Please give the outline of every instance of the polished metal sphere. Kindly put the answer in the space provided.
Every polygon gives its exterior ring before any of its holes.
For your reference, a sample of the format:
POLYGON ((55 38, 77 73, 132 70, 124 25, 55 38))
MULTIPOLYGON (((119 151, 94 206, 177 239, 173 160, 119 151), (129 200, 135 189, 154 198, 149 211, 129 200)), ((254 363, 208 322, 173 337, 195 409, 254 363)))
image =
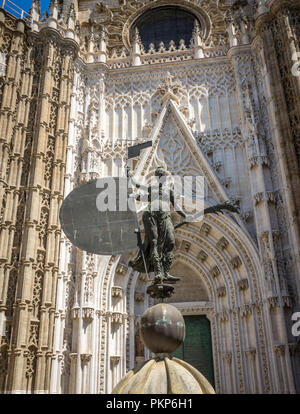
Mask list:
POLYGON ((179 311, 172 305, 162 303, 153 306, 145 311, 141 318, 140 330, 142 339, 146 347, 152 352, 156 354, 169 354, 173 352, 183 343, 185 336, 185 325, 183 317, 179 311))

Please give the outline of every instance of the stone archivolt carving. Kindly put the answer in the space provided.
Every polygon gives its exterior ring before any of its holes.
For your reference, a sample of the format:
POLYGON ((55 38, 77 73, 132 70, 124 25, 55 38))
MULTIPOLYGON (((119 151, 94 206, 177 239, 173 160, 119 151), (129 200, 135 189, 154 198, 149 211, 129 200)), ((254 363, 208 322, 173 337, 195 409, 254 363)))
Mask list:
POLYGON ((92 356, 91 354, 84 353, 80 355, 81 361, 85 364, 86 364, 90 361, 92 356))
POLYGON ((140 281, 145 282, 148 280, 147 277, 147 275, 143 273, 139 274, 139 277, 138 277, 140 281))
POLYGON ((209 224, 203 223, 200 229, 200 234, 203 234, 204 236, 208 236, 209 233, 211 229, 211 226, 207 225, 209 224))
POLYGON ((248 279, 242 279, 238 281, 238 286, 239 290, 245 290, 249 288, 249 284, 248 279))
POLYGON ((249 221, 252 216, 252 212, 250 211, 245 211, 241 213, 241 217, 245 222, 249 221))
POLYGON ((279 300, 277 296, 272 296, 274 297, 269 297, 268 300, 269 306, 272 310, 273 309, 279 306, 279 300))
POLYGON ((184 252, 188 252, 191 246, 191 243, 185 240, 183 240, 181 244, 181 250, 186 251, 184 252))
POLYGON ((223 353, 222 355, 222 359, 223 359, 227 362, 229 363, 227 364, 231 364, 232 360, 232 353, 230 352, 226 352, 228 353, 223 353))
POLYGON ((82 309, 82 317, 83 319, 88 321, 92 321, 94 318, 95 311, 94 308, 86 306, 85 305, 82 309))
POLYGON ((135 293, 134 297, 136 302, 138 302, 143 303, 145 299, 145 293, 143 292, 135 292, 135 293))
POLYGON ((256 205, 261 202, 265 201, 271 203, 275 203, 275 200, 274 193, 270 191, 265 191, 267 192, 259 192, 255 194, 254 195, 254 199, 255 205, 256 205))
POLYGON ((222 286, 216 289, 218 297, 222 297, 226 295, 226 287, 224 286, 222 286))
POLYGON ((223 236, 221 239, 220 238, 216 244, 217 247, 222 250, 226 249, 226 247, 227 247, 229 243, 228 240, 226 240, 223 236))
POLYGON ((121 325, 123 323, 123 319, 124 315, 122 313, 118 312, 112 312, 108 315, 110 316, 111 323, 117 325, 121 325))
POLYGON ((125 276, 128 270, 128 267, 125 265, 121 263, 119 264, 118 265, 116 271, 118 275, 125 276))
POLYGON ((112 297, 119 298, 121 299, 123 296, 123 291, 122 287, 118 286, 113 286, 112 289, 112 297))
POLYGON ((253 168, 259 165, 265 166, 269 166, 270 165, 269 158, 267 155, 258 155, 260 156, 256 156, 249 158, 250 168, 253 168))
POLYGON ((283 344, 275 344, 273 347, 273 348, 275 352, 278 356, 284 356, 285 354, 285 350, 286 346, 283 344))
POLYGON ((118 365, 121 359, 121 356, 117 355, 112 355, 114 356, 110 356, 111 365, 114 367, 118 365))
POLYGON ((252 315, 253 311, 253 306, 254 308, 253 304, 244 304, 239 307, 239 310, 241 317, 246 317, 252 315))
POLYGON ((246 349, 245 352, 246 356, 248 356, 252 358, 255 358, 256 354, 256 349, 254 348, 248 348, 250 349, 246 349))
MULTIPOLYGON (((235 232, 225 226, 219 218, 215 217, 209 217, 209 224, 216 224, 226 232, 227 236, 231 238, 237 245, 246 262, 251 274, 251 278, 253 285, 253 292, 255 300, 258 304, 260 301, 260 295, 258 289, 258 285, 256 265, 253 263, 252 259, 249 254, 245 248, 245 246, 237 236, 235 232)), ((265 344, 265 332, 264 330, 262 313, 260 308, 257 308, 258 327, 259 331, 260 344, 262 352, 264 375, 267 384, 266 388, 270 387, 269 380, 269 375, 267 358, 265 344)), ((238 347, 237 355, 238 361, 240 357, 240 352, 238 347)), ((232 301, 234 307, 235 305, 235 299, 233 296, 232 301)), ((235 313, 233 317, 235 319, 237 324, 236 315, 235 313)), ((238 334, 236 331, 235 335, 238 339, 238 334)), ((228 277, 229 283, 230 281, 230 277, 228 277)))
MULTIPOLYGON (((210 251, 213 255, 214 259, 218 261, 220 266, 224 272, 224 277, 228 280, 230 285, 231 299, 234 305, 236 300, 234 293, 234 288, 230 274, 228 268, 223 259, 220 255, 216 249, 213 249, 213 245, 208 243, 205 239, 198 237, 198 229, 190 226, 188 232, 183 230, 177 230, 178 236, 187 237, 194 242, 196 247, 205 247, 206 251, 210 251)), ((207 284, 210 284, 209 280, 207 280, 207 284)), ((212 217, 210 220, 214 220, 212 217)))
POLYGON ((219 318, 220 322, 227 322, 229 319, 229 313, 226 309, 225 311, 221 311, 221 312, 216 314, 217 317, 219 318))
POLYGON ((80 316, 80 307, 77 305, 78 306, 74 305, 72 309, 72 318, 74 319, 78 319, 80 316))
POLYGON ((210 273, 214 279, 215 278, 218 277, 220 274, 220 270, 218 266, 214 266, 210 271, 210 273))
POLYGON ((242 264, 242 262, 239 256, 237 256, 232 259, 231 260, 231 264, 234 269, 235 269, 241 266, 242 264))
POLYGON ((204 262, 208 257, 208 255, 202 250, 200 250, 197 257, 201 262, 204 262))

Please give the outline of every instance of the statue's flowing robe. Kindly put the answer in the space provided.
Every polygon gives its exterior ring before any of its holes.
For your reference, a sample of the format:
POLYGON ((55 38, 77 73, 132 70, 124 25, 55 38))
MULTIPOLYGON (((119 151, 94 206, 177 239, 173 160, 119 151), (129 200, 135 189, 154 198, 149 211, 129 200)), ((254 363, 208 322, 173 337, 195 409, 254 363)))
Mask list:
MULTIPOLYGON (((155 238, 157 241, 157 249, 160 261, 162 259, 163 255, 168 253, 174 249, 174 227, 169 212, 161 211, 152 211, 148 208, 143 214, 142 218, 145 230, 145 237, 143 245, 143 250, 148 273, 152 272, 154 271, 153 260, 153 252, 151 248, 151 243, 155 238)), ((129 264, 133 269, 142 273, 146 273, 143 258, 140 251, 138 254, 129 264)))

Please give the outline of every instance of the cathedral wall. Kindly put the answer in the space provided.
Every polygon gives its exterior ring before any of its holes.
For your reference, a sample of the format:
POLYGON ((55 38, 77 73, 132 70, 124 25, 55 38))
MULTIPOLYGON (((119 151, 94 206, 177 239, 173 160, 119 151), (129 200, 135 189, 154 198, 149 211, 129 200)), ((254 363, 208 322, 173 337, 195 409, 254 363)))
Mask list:
POLYGON ((67 43, 63 53, 59 37, 37 38, 23 21, 4 15, 1 24, 2 35, 1 39, 7 54, 6 76, 2 85, 4 90, 1 106, 2 125, 1 129, 2 143, 8 152, 5 162, 2 166, 4 198, 3 216, 7 226, 1 228, 3 276, 1 283, 3 299, 2 314, 2 332, 6 332, 2 339, 2 346, 7 348, 7 354, 2 356, 9 366, 9 370, 3 370, 4 387, 7 392, 45 392, 49 387, 49 366, 51 362, 52 339, 54 322, 54 302, 56 294, 56 286, 59 242, 58 211, 61 200, 65 158, 66 127, 68 116, 69 92, 72 79, 72 60, 74 49, 68 49, 67 43), (10 295, 11 306, 7 298, 8 284, 10 295), (10 161, 9 169, 5 164, 10 161))

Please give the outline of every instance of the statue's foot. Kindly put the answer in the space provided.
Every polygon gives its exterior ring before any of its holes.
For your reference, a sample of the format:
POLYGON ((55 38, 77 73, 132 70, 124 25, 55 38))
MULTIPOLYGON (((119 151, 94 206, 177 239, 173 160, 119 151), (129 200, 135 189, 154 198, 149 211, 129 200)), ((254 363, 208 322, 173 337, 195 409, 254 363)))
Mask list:
POLYGON ((181 280, 180 278, 172 276, 168 274, 168 275, 164 277, 164 282, 171 283, 176 283, 176 282, 181 280))
POLYGON ((154 282, 152 283, 157 284, 161 284, 163 280, 162 276, 158 275, 155 275, 154 280, 154 282))

